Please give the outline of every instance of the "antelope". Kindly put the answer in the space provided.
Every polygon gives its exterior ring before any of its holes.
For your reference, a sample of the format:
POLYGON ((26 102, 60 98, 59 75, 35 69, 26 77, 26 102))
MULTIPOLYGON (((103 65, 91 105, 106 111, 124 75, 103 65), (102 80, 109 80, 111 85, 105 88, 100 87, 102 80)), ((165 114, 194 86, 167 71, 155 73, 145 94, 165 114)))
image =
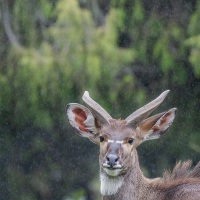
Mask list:
POLYGON ((100 163, 100 187, 102 198, 104 200, 170 200, 200 200, 200 162, 191 170, 191 161, 178 162, 171 172, 167 171, 161 178, 149 179, 144 176, 140 168, 136 147, 145 141, 159 138, 169 127, 172 123, 175 117, 176 108, 148 117, 163 101, 170 90, 166 90, 154 100, 134 112, 124 120, 112 118, 100 105, 90 98, 89 93, 85 91, 82 98, 87 107, 76 103, 71 103, 67 105, 66 112, 69 122, 78 132, 82 136, 90 139, 91 141, 100 146, 99 165, 100 163))

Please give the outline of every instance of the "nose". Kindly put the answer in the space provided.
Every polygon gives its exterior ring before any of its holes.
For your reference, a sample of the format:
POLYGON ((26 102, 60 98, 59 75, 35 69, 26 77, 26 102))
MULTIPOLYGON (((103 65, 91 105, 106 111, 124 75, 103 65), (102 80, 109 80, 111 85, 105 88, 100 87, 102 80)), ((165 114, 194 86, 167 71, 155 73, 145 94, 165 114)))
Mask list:
POLYGON ((110 166, 118 165, 117 164, 117 160, 118 162, 119 158, 116 154, 110 154, 106 156, 107 161, 110 166))

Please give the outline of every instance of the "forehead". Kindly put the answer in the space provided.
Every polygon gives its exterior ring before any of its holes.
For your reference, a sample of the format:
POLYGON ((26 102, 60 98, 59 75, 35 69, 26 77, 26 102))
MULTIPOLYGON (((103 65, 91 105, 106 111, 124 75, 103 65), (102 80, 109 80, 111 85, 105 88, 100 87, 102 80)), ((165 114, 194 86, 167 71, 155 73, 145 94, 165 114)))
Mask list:
POLYGON ((122 140, 127 137, 133 137, 135 135, 135 131, 134 129, 129 127, 126 125, 126 121, 124 120, 113 120, 109 122, 111 123, 105 126, 101 129, 101 134, 109 138, 109 139, 122 140))

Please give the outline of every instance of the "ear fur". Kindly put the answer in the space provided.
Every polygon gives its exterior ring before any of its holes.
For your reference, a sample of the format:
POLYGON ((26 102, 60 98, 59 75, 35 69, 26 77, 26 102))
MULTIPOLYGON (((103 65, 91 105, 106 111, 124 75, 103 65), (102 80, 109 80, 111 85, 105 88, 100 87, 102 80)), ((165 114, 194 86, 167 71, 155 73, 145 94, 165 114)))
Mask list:
POLYGON ((72 104, 68 104, 66 108, 66 114, 71 125, 71 126, 75 128, 81 136, 89 138, 92 141, 96 143, 98 142, 97 138, 98 130, 99 127, 96 120, 90 110, 84 106, 81 105, 76 103, 70 103, 72 104))
POLYGON ((159 138, 169 127, 172 123, 175 117, 176 108, 173 108, 168 111, 167 112, 158 114, 146 119, 139 125, 137 129, 139 133, 139 138, 143 139, 141 140, 143 141, 155 139, 159 138))

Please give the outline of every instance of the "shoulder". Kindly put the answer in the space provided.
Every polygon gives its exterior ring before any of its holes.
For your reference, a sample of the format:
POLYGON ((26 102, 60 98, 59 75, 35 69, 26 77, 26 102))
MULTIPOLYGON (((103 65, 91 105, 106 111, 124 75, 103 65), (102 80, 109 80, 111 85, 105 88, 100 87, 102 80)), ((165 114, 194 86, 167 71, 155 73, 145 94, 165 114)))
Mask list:
POLYGON ((166 197, 166 199, 173 199, 182 200, 186 199, 195 200, 200 199, 200 161, 193 169, 192 167, 192 163, 191 161, 187 161, 185 162, 180 162, 176 164, 172 171, 166 171, 163 176, 163 177, 154 181, 151 185, 162 193, 164 193, 166 197))

